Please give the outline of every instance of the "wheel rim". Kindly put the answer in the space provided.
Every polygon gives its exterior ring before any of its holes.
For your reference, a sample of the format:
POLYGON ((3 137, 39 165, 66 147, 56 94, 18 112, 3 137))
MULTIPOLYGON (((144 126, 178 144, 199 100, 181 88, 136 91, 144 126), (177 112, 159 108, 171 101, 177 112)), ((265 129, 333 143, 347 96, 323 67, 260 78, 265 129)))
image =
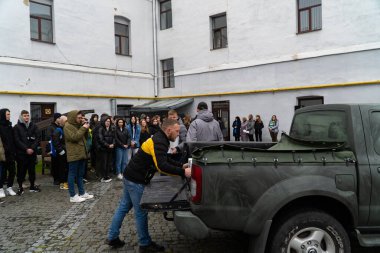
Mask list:
POLYGON ((287 253, 335 253, 336 251, 334 242, 331 236, 325 231, 321 229, 313 227, 309 227, 299 231, 290 239, 287 250, 287 253))

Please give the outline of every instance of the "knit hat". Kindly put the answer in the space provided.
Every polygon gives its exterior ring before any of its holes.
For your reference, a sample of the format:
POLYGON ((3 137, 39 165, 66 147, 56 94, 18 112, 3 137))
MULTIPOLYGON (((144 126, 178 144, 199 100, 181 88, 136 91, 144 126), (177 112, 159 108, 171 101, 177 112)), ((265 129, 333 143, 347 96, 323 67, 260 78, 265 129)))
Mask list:
POLYGON ((54 122, 63 115, 59 114, 61 113, 54 113, 54 117, 53 115, 54 119, 53 122, 54 122))
POLYGON ((200 102, 197 107, 198 110, 201 110, 208 109, 208 107, 206 103, 204 102, 200 102))

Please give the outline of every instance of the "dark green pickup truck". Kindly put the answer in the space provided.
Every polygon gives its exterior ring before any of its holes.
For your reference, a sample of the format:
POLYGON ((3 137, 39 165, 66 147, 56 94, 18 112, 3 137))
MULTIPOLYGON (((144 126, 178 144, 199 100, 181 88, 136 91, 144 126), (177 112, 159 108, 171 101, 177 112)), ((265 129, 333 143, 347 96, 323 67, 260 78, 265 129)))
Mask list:
POLYGON ((192 159, 192 178, 189 185, 184 184, 181 192, 171 199, 173 193, 177 192, 182 183, 177 177, 159 177, 147 187, 141 203, 142 207, 150 211, 173 211, 174 221, 179 233, 196 238, 206 238, 211 230, 220 230, 241 231, 250 235, 250 252, 259 253, 335 253, 351 252, 351 238, 355 236, 361 245, 367 247, 380 246, 380 104, 365 104, 361 105, 329 105, 311 106, 297 110, 294 116, 289 135, 283 134, 280 143, 251 143, 239 142, 187 143, 192 159))

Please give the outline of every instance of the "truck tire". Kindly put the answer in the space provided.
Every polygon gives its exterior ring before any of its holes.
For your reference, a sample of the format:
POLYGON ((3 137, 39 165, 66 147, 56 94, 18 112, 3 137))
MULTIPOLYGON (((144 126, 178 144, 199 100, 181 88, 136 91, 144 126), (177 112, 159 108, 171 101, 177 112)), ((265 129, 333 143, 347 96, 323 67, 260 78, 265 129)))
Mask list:
POLYGON ((269 253, 318 253, 322 252, 329 253, 351 253, 349 238, 343 226, 332 216, 322 211, 316 210, 308 210, 288 217, 288 219, 278 225, 272 235, 269 247, 269 253))

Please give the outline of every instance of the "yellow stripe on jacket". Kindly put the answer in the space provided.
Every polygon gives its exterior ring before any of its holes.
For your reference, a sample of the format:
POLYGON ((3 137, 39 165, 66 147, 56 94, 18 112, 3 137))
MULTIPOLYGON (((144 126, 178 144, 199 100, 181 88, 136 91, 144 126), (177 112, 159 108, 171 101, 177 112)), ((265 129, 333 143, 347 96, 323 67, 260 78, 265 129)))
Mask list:
POLYGON ((152 138, 150 138, 144 142, 141 147, 141 148, 144 152, 152 157, 154 164, 157 170, 161 173, 163 173, 167 175, 175 176, 176 175, 172 174, 162 171, 158 166, 157 159, 155 153, 154 147, 154 143, 152 138))

